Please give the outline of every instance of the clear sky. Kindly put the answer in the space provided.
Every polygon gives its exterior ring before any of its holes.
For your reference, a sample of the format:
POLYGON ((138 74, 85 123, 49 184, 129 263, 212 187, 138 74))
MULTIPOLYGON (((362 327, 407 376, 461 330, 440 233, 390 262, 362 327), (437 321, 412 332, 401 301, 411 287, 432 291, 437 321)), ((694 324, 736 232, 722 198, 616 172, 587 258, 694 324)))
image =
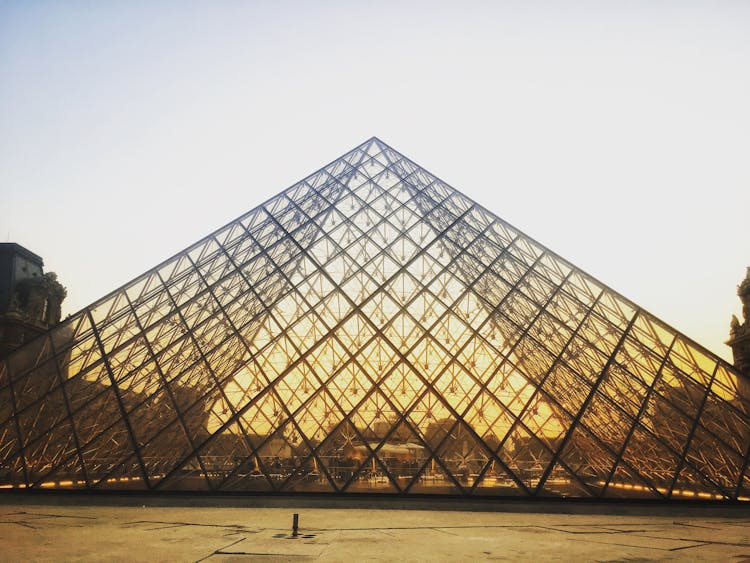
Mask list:
POLYGON ((750 1, 447 2, 124 1, 0 1, 0 236, 40 254, 70 290, 63 313, 75 312, 374 135, 547 246, 724 358, 732 358, 726 345, 730 315, 741 311, 735 290, 750 263, 750 1))

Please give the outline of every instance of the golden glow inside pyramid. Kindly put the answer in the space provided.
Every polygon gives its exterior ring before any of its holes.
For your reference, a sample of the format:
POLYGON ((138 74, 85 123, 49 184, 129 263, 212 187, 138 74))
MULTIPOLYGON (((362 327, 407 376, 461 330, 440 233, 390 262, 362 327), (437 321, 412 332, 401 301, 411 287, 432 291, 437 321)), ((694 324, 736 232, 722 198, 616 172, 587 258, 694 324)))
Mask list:
POLYGON ((522 233, 374 137, 337 160, 82 311, 0 362, 0 488, 111 489, 211 491, 435 494, 501 496, 745 500, 750 429, 748 381, 720 359, 522 233))

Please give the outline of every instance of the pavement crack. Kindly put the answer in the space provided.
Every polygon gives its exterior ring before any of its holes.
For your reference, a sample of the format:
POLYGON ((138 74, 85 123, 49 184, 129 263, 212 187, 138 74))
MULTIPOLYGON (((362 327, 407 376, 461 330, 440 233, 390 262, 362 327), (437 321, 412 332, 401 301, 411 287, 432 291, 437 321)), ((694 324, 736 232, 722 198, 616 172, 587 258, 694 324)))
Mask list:
POLYGON ((702 525, 693 524, 685 522, 683 522, 673 521, 673 525, 698 528, 705 529, 713 530, 717 530, 719 528, 702 525))
POLYGON ((454 536, 459 536, 459 534, 454 533, 447 530, 441 527, 442 528, 432 528, 433 530, 446 534, 454 536))
POLYGON ((183 524, 174 524, 172 525, 168 525, 155 527, 151 528, 147 528, 147 531, 152 531, 168 529, 185 527, 189 525, 183 524))
POLYGON ((676 551, 690 549, 697 547, 701 547, 705 545, 709 545, 711 543, 709 542, 698 542, 693 545, 681 546, 669 549, 671 550, 669 551, 676 551))
POLYGON ((600 544, 610 546, 614 546, 625 547, 633 549, 644 549, 652 551, 654 550, 661 551, 671 551, 671 549, 652 546, 643 546, 630 544, 609 542, 599 541, 587 539, 579 538, 571 538, 570 541, 575 541, 596 544, 600 544))
POLYGON ((200 563, 198 562, 204 561, 215 555, 225 554, 221 551, 228 548, 229 548, 245 540, 244 537, 237 540, 215 550, 205 557, 202 558, 195 561, 195 563, 200 563))
MULTIPOLYGON (((132 521, 123 523, 122 526, 140 525, 149 524, 162 524, 164 528, 186 526, 232 529, 242 532, 251 533, 251 532, 246 526, 235 524, 210 524, 198 523, 166 521, 140 520, 142 521, 132 521)), ((162 528, 153 528, 157 530, 162 528)))
POLYGON ((23 521, 10 521, 8 522, 4 522, 2 523, 15 524, 24 527, 26 527, 34 530, 39 529, 35 526, 33 526, 23 521))
POLYGON ((20 512, 16 514, 27 515, 36 518, 66 518, 79 519, 96 520, 96 517, 80 516, 60 514, 39 513, 31 512, 20 512))
MULTIPOLYGON (((582 535, 597 534, 608 535, 624 533, 632 533, 630 532, 621 532, 609 529, 597 530, 596 529, 583 531, 579 530, 567 530, 560 528, 544 526, 530 526, 538 529, 553 531, 567 534, 576 535, 582 535)), ((642 532, 646 530, 640 530, 642 532)))
POLYGON ((240 551, 236 552, 232 551, 218 551, 211 555, 240 555, 255 556, 278 557, 282 557, 286 559, 291 558, 312 559, 312 557, 308 555, 300 554, 292 554, 286 553, 282 554, 269 552, 248 552, 240 551))
POLYGON ((646 535, 642 535, 637 537, 652 539, 663 540, 665 539, 675 541, 680 541, 689 543, 700 542, 705 545, 717 545, 739 547, 750 547, 750 542, 728 542, 713 540, 697 540, 692 538, 674 537, 669 537, 646 535))

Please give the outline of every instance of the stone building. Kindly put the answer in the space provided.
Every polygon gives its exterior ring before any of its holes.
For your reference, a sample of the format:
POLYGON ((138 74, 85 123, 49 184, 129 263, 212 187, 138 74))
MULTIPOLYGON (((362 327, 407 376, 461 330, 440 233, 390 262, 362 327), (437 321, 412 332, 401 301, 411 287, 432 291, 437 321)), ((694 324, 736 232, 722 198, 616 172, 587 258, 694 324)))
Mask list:
POLYGON ((730 327, 730 338, 726 343, 732 348, 735 368, 747 375, 750 375, 750 267, 748 267, 746 277, 738 286, 737 293, 742 303, 742 310, 743 320, 742 324, 734 314, 732 317, 730 327))
POLYGON ((0 358, 6 354, 45 332, 60 321, 61 313, 61 305, 66 296, 66 289, 58 282, 55 272, 44 273, 42 258, 17 243, 0 243, 0 358))

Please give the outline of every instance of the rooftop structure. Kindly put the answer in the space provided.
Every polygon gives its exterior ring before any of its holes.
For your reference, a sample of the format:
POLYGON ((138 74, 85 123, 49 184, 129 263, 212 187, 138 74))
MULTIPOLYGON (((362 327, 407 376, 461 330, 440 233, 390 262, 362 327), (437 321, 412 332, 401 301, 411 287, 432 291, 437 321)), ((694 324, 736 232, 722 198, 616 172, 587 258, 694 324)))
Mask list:
POLYGON ((714 355, 437 178, 375 137, 73 316, 0 362, 0 488, 171 491, 426 494, 497 496, 748 500, 750 431, 748 378, 714 355))

